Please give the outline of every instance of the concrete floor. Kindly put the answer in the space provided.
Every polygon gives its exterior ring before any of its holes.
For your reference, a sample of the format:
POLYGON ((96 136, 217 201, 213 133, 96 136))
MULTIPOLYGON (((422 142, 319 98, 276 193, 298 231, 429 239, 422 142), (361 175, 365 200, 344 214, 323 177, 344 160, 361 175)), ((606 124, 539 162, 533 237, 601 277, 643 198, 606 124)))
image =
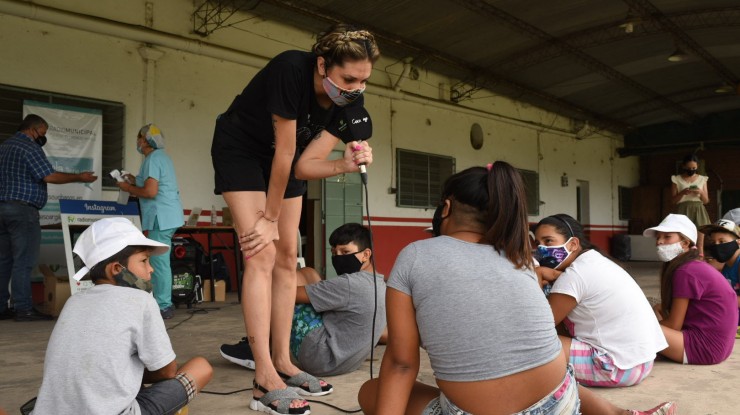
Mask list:
MULTIPOLYGON (((735 352, 726 362, 715 366, 687 366, 666 362, 657 362, 650 376, 641 384, 635 387, 614 389, 596 389, 597 393, 624 408, 647 409, 666 399, 679 401, 680 415, 700 415, 711 414, 728 415, 740 413, 736 406, 740 399, 740 348, 736 340, 735 352)), ((212 303, 221 309, 189 315, 183 307, 177 311, 175 318, 166 323, 179 361, 198 355, 206 357, 214 367, 214 379, 204 390, 218 392, 227 392, 251 387, 253 372, 225 361, 220 355, 218 349, 221 343, 238 341, 244 334, 241 312, 234 293, 230 293, 226 303, 212 303)), ((21 404, 37 394, 42 377, 44 353, 54 322, 17 323, 12 321, 0 321, 0 408, 6 409, 9 414, 17 414, 21 404)), ((335 405, 346 410, 358 410, 356 395, 361 384, 369 378, 369 360, 360 369, 350 374, 325 379, 335 386, 335 393, 315 400, 335 405)), ((240 392, 226 396, 202 394, 190 405, 190 414, 220 414, 225 415, 250 413, 247 407, 251 392, 240 392)), ((658 263, 632 262, 625 266, 643 288, 647 296, 658 297, 658 263)), ((312 413, 331 415, 345 412, 312 402, 312 413)), ((419 380, 430 384, 434 382, 428 362, 423 359, 419 380)), ((380 346, 376 350, 374 369, 376 376, 384 347, 380 346)), ((204 307, 213 304, 200 304, 204 307)))

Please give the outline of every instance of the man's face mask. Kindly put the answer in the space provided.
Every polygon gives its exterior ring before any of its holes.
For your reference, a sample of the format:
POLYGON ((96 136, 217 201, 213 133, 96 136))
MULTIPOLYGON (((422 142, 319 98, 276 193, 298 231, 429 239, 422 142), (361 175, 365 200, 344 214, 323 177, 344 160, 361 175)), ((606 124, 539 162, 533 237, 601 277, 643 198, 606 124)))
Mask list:
POLYGON ((563 262, 568 258, 571 253, 565 246, 571 241, 572 237, 571 236, 564 244, 556 246, 551 246, 539 245, 535 251, 534 256, 541 266, 554 269, 558 269, 563 262))
POLYGON ((324 90, 332 101, 338 106, 345 106, 353 102, 361 96, 365 89, 364 87, 353 90, 346 90, 336 85, 328 76, 324 76, 322 83, 324 90))
POLYGON ((363 263, 355 255, 363 251, 359 251, 351 254, 339 255, 334 255, 331 257, 333 266, 338 276, 339 275, 350 274, 355 273, 360 271, 363 263))
POLYGON ((706 249, 711 255, 714 259, 718 261, 723 263, 729 261, 734 255, 740 247, 736 241, 732 241, 724 243, 708 246, 706 249))
POLYGON ((124 266, 119 274, 113 275, 117 286, 134 288, 143 290, 149 293, 154 289, 150 280, 145 280, 140 278, 134 274, 125 267, 124 266))
POLYGON ((35 130, 37 135, 37 137, 33 140, 41 147, 43 147, 47 142, 47 138, 45 135, 41 135, 38 131, 39 130, 35 130))

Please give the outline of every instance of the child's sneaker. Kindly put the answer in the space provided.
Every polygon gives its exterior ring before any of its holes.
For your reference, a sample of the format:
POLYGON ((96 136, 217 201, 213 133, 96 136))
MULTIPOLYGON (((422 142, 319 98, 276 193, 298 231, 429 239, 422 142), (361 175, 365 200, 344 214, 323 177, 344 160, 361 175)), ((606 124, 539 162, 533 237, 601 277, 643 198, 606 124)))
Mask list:
POLYGON ((678 413, 677 408, 677 404, 674 402, 664 402, 656 407, 646 411, 642 411, 632 410, 632 415, 674 415, 678 413))
POLYGON ((233 345, 225 344, 221 345, 220 350, 222 357, 234 363, 249 369, 255 370, 255 363, 253 354, 245 336, 243 337, 239 343, 233 345))

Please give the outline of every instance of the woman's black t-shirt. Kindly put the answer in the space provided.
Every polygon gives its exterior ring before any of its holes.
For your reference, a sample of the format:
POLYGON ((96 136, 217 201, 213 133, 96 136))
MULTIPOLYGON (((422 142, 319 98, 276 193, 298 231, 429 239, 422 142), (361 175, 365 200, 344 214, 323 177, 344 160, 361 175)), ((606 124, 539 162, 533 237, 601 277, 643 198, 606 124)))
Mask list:
MULTIPOLYGON (((230 141, 230 147, 239 148, 258 156, 272 157, 274 153, 274 134, 271 117, 274 114, 287 119, 296 120, 297 157, 305 147, 325 129, 334 135, 338 135, 337 128, 342 109, 333 104, 329 109, 322 109, 317 102, 314 87, 314 73, 317 57, 312 52, 286 51, 273 58, 263 69, 258 72, 241 93, 234 100, 224 116, 231 125, 229 137, 219 137, 230 141)), ((363 106, 362 95, 353 105, 363 106)))

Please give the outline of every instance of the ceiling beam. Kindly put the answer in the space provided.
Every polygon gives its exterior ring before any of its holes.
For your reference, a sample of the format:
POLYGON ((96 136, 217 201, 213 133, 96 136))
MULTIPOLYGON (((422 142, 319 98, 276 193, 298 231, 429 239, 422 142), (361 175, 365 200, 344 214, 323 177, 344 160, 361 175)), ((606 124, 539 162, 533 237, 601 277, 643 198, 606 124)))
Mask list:
MULTIPOLYGON (((633 22, 632 32, 627 33, 621 25, 628 23, 629 18, 619 20, 569 33, 560 37, 561 40, 579 49, 586 49, 620 41, 636 39, 663 34, 664 30, 656 24, 644 24, 640 18, 633 22)), ((740 27, 740 6, 738 7, 730 7, 687 11, 665 15, 685 30, 695 30, 707 28, 730 27, 740 27)), ((493 64, 499 72, 506 74, 562 56, 567 52, 558 46, 554 45, 547 40, 537 45, 522 51, 514 53, 499 59, 493 64)))
POLYGON ((464 61, 440 51, 384 31, 362 22, 358 22, 330 10, 326 10, 316 6, 307 1, 297 0, 263 0, 263 2, 275 5, 288 10, 330 23, 344 22, 364 27, 371 31, 377 39, 419 55, 419 57, 431 59, 449 67, 461 70, 472 77, 479 80, 476 86, 483 86, 494 91, 499 87, 513 92, 506 95, 513 98, 520 99, 544 107, 549 110, 575 119, 587 119, 595 126, 617 132, 625 132, 633 127, 621 120, 608 117, 562 99, 554 95, 530 87, 496 73, 488 68, 479 67, 464 61))
POLYGON ((671 34, 684 50, 698 56, 713 68, 725 82, 731 85, 738 85, 740 79, 730 70, 692 38, 677 24, 664 14, 648 0, 623 0, 635 14, 636 13, 641 17, 656 22, 662 29, 671 34))
POLYGON ((482 0, 450 0, 475 12, 491 18, 506 25, 513 30, 530 37, 551 43, 555 47, 561 49, 561 52, 585 67, 601 75, 610 80, 618 82, 643 96, 661 103, 666 108, 687 120, 696 120, 699 116, 688 109, 643 85, 625 75, 566 42, 549 34, 541 29, 526 22, 482 0))

